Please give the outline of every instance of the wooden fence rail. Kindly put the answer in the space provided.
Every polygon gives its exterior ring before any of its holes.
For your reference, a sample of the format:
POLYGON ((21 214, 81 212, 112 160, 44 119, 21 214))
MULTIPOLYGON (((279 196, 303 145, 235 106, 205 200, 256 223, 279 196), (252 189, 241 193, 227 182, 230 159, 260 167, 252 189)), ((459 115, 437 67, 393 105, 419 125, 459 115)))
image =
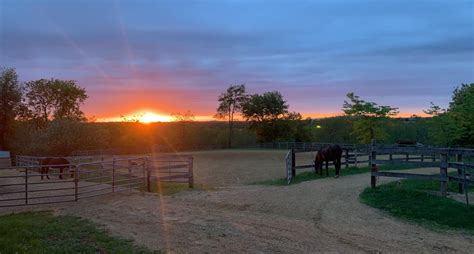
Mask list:
POLYGON ((459 184, 459 193, 465 193, 466 199, 466 203, 469 203, 468 196, 468 186, 474 184, 470 177, 474 172, 474 164, 463 163, 463 156, 474 157, 474 149, 454 148, 438 148, 416 147, 403 147, 376 145, 374 141, 370 148, 371 180, 371 187, 375 189, 377 182, 377 177, 390 177, 410 179, 429 180, 439 181, 440 185, 440 192, 442 196, 447 196, 447 185, 450 180, 459 184), (437 167, 440 169, 439 174, 432 175, 398 172, 379 172, 378 166, 382 164, 387 164, 412 165, 420 167, 437 167), (448 176, 448 168, 452 168, 457 169, 457 176, 448 176), (377 156, 389 154, 389 160, 378 159, 377 156), (405 155, 406 159, 392 159, 393 155, 405 155), (456 162, 450 162, 449 158, 456 158, 456 162), (408 157, 414 155, 419 157, 408 157), (426 161, 427 158, 432 161, 426 161))
MULTIPOLYGON (((286 163, 286 173, 287 183, 290 184, 292 180, 296 175, 296 171, 299 169, 303 169, 314 168, 314 161, 308 164, 297 165, 297 157, 296 155, 300 153, 315 152, 325 145, 327 145, 323 143, 308 143, 312 146, 307 145, 304 149, 300 147, 299 149, 291 148, 286 155, 285 159, 286 163)), ((347 168, 351 165, 357 167, 363 163, 370 163, 368 156, 369 154, 363 152, 367 150, 363 147, 356 145, 341 144, 341 147, 343 151, 341 165, 343 165, 347 168)), ((332 161, 328 164, 333 165, 332 161)))

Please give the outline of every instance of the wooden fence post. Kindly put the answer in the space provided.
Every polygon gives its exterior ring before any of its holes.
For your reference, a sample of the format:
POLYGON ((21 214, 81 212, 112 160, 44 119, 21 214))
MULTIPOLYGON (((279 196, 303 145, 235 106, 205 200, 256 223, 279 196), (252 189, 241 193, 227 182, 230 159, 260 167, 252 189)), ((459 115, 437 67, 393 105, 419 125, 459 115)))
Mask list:
POLYGON ((375 140, 372 140, 371 145, 370 158, 369 162, 371 165, 371 187, 374 188, 376 187, 376 176, 374 175, 373 174, 379 171, 378 170, 376 163, 375 165, 376 155, 377 153, 375 147, 375 140))
POLYGON ((345 149, 345 167, 348 168, 349 166, 349 149, 345 149))
POLYGON ((358 155, 357 146, 355 146, 354 149, 355 163, 355 167, 358 167, 358 155))
POLYGON ((191 155, 188 159, 188 182, 189 188, 193 188, 193 158, 191 155))
POLYGON ((25 167, 25 204, 28 204, 28 178, 29 176, 28 171, 28 167, 25 167))
POLYGON ((467 181, 466 176, 466 167, 464 164, 462 168, 463 184, 463 188, 465 195, 466 203, 468 207, 469 205, 469 193, 467 181))
POLYGON ((446 196, 447 194, 447 175, 448 159, 448 155, 445 153, 444 153, 440 155, 441 159, 440 168, 440 192, 442 196, 446 196))
POLYGON ((291 150, 292 169, 291 174, 292 172, 292 177, 294 178, 296 174, 296 167, 295 169, 296 165, 295 150, 293 147, 291 150))
MULTIPOLYGON (((462 183, 458 183, 458 191, 461 195, 464 191, 464 184, 462 183)), ((457 154, 456 157, 456 161, 460 163, 464 162, 463 161, 463 157, 462 154, 457 154)), ((462 177, 463 175, 463 169, 458 168, 457 171, 458 177, 462 177)))
POLYGON ((76 165, 74 177, 75 193, 75 200, 77 203, 78 199, 78 183, 79 179, 80 165, 76 165))
POLYGON ((424 154, 421 154, 421 162, 424 162, 424 154))
POLYGON ((393 154, 391 152, 389 155, 389 160, 392 161, 393 159, 393 154))
POLYGON ((406 161, 409 161, 409 155, 410 154, 406 153, 406 161))

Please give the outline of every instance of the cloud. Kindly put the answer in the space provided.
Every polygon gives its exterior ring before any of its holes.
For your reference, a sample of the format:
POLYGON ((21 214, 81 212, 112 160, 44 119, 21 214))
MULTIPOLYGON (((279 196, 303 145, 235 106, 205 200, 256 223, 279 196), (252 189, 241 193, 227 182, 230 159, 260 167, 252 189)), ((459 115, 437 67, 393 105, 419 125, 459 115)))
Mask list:
POLYGON ((431 100, 441 98, 446 105, 453 85, 473 80, 474 56, 472 17, 472 3, 449 3, 425 1, 369 1, 364 3, 349 1, 313 2, 294 2, 241 1, 189 2, 185 4, 174 1, 79 1, 75 2, 53 1, 10 1, 3 4, 0 26, 0 65, 16 66, 23 80, 50 77, 73 79, 93 93, 87 105, 89 111, 93 112, 103 106, 103 100, 115 106, 114 97, 124 101, 126 94, 140 94, 148 104, 170 109, 177 104, 171 97, 183 99, 186 103, 202 112, 213 113, 215 97, 231 83, 246 83, 252 92, 262 92, 268 90, 281 90, 296 110, 315 110, 338 111, 346 93, 350 91, 385 102, 402 102, 413 107, 420 107, 431 100), (152 104, 154 93, 170 95, 159 99, 169 104, 152 104), (438 15, 441 8, 444 15, 438 15))

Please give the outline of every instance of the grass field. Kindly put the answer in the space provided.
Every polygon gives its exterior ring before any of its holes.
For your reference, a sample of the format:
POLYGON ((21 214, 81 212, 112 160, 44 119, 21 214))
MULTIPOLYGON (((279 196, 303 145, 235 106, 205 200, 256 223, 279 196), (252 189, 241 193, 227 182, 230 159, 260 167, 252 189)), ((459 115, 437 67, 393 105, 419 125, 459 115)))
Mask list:
POLYGON ((135 246, 131 241, 110 236, 105 230, 101 229, 90 221, 70 216, 55 216, 50 212, 29 212, 0 216, 0 253, 157 253, 144 248, 135 246))
MULTIPOLYGON (((435 181, 427 181, 408 179, 381 185, 374 189, 370 188, 366 188, 360 195, 361 202, 373 207, 383 210, 396 217, 415 222, 434 229, 461 229, 474 235, 474 206, 465 204, 446 197, 442 197, 432 193, 439 190, 439 182, 435 181)), ((448 191, 455 192, 458 190, 458 184, 451 182, 448 185, 448 191)))
MULTIPOLYGON (((302 182, 316 180, 335 176, 335 168, 329 168, 329 176, 326 176, 324 169, 323 174, 324 175, 316 174, 312 171, 308 171, 298 174, 292 179, 291 184, 297 184, 302 182)), ((370 168, 367 166, 363 167, 357 167, 341 168, 340 175, 341 177, 350 175, 366 173, 370 172, 370 168)), ((253 184, 280 186, 287 185, 287 178, 279 178, 277 179, 268 180, 256 182, 253 184)), ((411 169, 414 168, 413 166, 401 165, 383 165, 379 166, 379 171, 411 169)))

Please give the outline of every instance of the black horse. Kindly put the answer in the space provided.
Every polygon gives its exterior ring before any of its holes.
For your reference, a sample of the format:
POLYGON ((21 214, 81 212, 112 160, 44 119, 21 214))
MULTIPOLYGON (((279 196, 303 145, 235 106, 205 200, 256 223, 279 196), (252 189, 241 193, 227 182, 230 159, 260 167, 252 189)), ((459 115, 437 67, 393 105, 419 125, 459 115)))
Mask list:
POLYGON ((323 163, 326 162, 326 175, 328 175, 328 165, 329 161, 333 161, 336 171, 336 177, 339 177, 340 167, 341 169, 341 164, 342 150, 340 146, 335 144, 330 144, 332 145, 326 145, 319 149, 317 153, 314 161, 315 173, 320 172, 320 175, 322 175, 323 167, 323 163))
MULTIPOLYGON (((68 160, 64 158, 44 158, 39 160, 41 177, 42 181, 43 179, 43 175, 46 174, 46 178, 50 180, 48 173, 50 168, 58 168, 60 171, 59 178, 63 180, 63 173, 64 169, 71 168, 75 166, 71 165, 70 164, 68 160)), ((70 177, 74 177, 74 172, 72 172, 70 177)))

